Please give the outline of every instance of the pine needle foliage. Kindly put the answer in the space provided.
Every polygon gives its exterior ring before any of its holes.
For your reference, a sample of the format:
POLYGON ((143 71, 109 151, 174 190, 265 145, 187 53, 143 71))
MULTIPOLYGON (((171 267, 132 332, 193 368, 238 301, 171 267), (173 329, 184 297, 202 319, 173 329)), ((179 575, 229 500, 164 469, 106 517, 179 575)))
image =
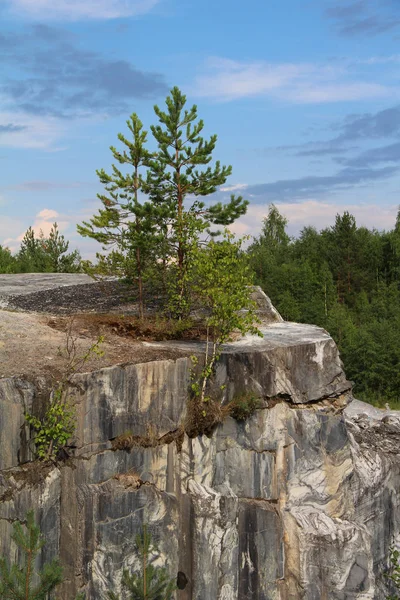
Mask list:
POLYGON ((45 542, 38 526, 35 522, 33 511, 29 511, 26 518, 26 527, 19 522, 14 523, 13 528, 12 538, 18 547, 23 557, 22 566, 15 563, 10 565, 5 558, 0 558, 0 599, 5 600, 48 600, 56 586, 62 582, 62 569, 57 558, 45 564, 42 570, 35 575, 35 560, 43 546, 45 542))
MULTIPOLYGON (((166 567, 157 567, 152 563, 151 555, 157 551, 157 546, 153 541, 146 524, 144 525, 142 533, 136 536, 136 544, 137 550, 141 563, 141 569, 139 573, 131 573, 127 570, 124 571, 122 580, 123 596, 123 600, 171 600, 176 587, 174 580, 170 578, 166 567)), ((120 600, 120 596, 111 591, 107 594, 108 600, 120 600)))
POLYGON ((139 303, 139 314, 142 319, 144 312, 144 283, 147 266, 154 258, 154 251, 159 237, 158 224, 162 218, 162 210, 152 202, 139 202, 139 194, 143 185, 141 170, 148 165, 151 155, 146 147, 147 133, 137 115, 133 113, 127 121, 130 139, 121 133, 117 136, 123 147, 121 152, 111 145, 110 149, 114 158, 120 166, 112 165, 112 171, 109 175, 103 168, 96 172, 105 189, 105 194, 97 194, 103 206, 90 220, 78 226, 78 232, 85 237, 90 237, 102 243, 105 250, 112 250, 111 254, 98 254, 97 257, 102 271, 107 274, 120 274, 134 281, 137 287, 139 303), (127 167, 131 169, 127 172, 122 169, 127 167))
MULTIPOLYGON (((156 146, 155 153, 146 149, 147 133, 137 115, 133 113, 127 123, 130 132, 129 139, 120 133, 117 137, 123 146, 122 152, 111 146, 112 153, 119 166, 112 165, 112 171, 110 175, 102 169, 96 172, 106 192, 98 195, 103 207, 90 220, 78 226, 78 231, 81 235, 98 240, 108 253, 97 255, 99 263, 94 268, 102 274, 121 275, 137 283, 140 318, 144 313, 144 287, 148 279, 157 286, 162 282, 162 292, 168 296, 167 314, 181 319, 190 313, 190 289, 191 254, 199 243, 203 233, 214 225, 229 225, 246 212, 248 203, 240 196, 231 195, 230 201, 224 204, 220 202, 210 205, 199 199, 214 193, 226 181, 232 170, 231 166, 222 166, 219 161, 212 162, 217 139, 216 134, 205 140, 201 135, 205 123, 198 117, 196 105, 186 109, 186 96, 175 86, 166 99, 166 110, 153 107, 159 123, 150 127, 156 146)), ((87 264, 87 271, 93 273, 93 265, 87 264)))
POLYGON ((203 120, 198 119, 197 106, 186 109, 186 96, 175 86, 166 99, 166 111, 161 110, 158 106, 153 107, 160 124, 151 127, 151 131, 158 145, 158 151, 150 162, 147 180, 144 188, 154 203, 167 205, 170 216, 169 227, 169 241, 173 250, 172 255, 177 264, 176 289, 177 312, 180 317, 187 309, 187 290, 192 248, 197 245, 199 236, 213 224, 228 225, 246 212, 248 202, 241 197, 231 196, 230 202, 226 204, 219 203, 208 206, 197 197, 204 197, 217 191, 217 188, 225 183, 232 170, 232 166, 222 166, 218 160, 210 166, 218 137, 214 134, 207 140, 201 136, 204 125, 203 120), (188 204, 188 198, 196 198, 188 204))
POLYGON ((69 241, 59 232, 58 225, 55 221, 47 238, 41 230, 37 237, 32 227, 28 228, 21 242, 20 250, 15 258, 17 265, 15 272, 41 272, 62 273, 66 272, 70 273, 79 272, 81 259, 78 250, 68 253, 69 245, 69 241))

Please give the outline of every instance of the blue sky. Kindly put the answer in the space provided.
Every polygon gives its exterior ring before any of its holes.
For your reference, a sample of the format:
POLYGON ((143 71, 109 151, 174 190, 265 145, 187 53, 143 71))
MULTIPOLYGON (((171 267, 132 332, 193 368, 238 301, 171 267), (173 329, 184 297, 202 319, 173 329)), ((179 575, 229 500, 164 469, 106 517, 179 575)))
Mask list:
POLYGON ((386 230, 394 226, 400 192, 400 2, 393 0, 202 0, 0 0, 0 243, 17 250, 22 234, 30 224, 46 233, 55 219, 72 245, 90 257, 98 244, 78 237, 75 224, 90 217, 101 204, 96 195, 101 190, 94 170, 111 166, 110 144, 117 144, 117 133, 126 131, 125 120, 136 111, 147 129, 154 121, 153 104, 162 105, 170 88, 176 84, 187 94, 189 104, 196 103, 208 134, 219 134, 215 157, 233 166, 233 175, 217 195, 220 200, 235 190, 250 200, 249 212, 235 227, 237 232, 256 235, 272 201, 290 221, 289 233, 296 235, 304 225, 313 224, 319 228, 332 224, 336 213, 349 209, 361 224, 386 230))

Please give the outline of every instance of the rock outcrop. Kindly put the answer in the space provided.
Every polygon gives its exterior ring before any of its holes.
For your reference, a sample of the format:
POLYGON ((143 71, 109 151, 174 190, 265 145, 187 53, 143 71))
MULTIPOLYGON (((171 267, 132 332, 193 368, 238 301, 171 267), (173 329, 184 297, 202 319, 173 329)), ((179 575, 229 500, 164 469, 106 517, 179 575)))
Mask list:
MULTIPOLYGON (((24 411, 40 413, 46 394, 46 379, 0 378, 0 553, 14 558, 16 549, 10 539, 13 522, 33 507, 47 541, 41 557, 41 563, 58 554, 64 566, 65 580, 58 597, 64 600, 73 600, 78 592, 84 591, 88 600, 100 600, 108 589, 118 590, 123 569, 138 567, 134 538, 146 522, 159 545, 158 564, 165 564, 173 578, 179 574, 178 600, 310 600, 385 599, 387 591, 384 574, 390 545, 399 533, 399 418, 379 412, 365 414, 363 403, 351 404, 351 387, 344 374, 336 346, 328 334, 317 327, 280 322, 279 316, 263 327, 263 339, 249 337, 226 346, 217 369, 215 390, 223 389, 222 403, 251 392, 263 402, 245 423, 228 417, 209 434, 190 438, 181 431, 186 415, 191 362, 188 357, 114 366, 75 376, 70 389, 76 403, 77 423, 76 438, 68 459, 55 464, 31 463, 30 433, 24 421, 24 411), (127 434, 136 440, 131 450, 115 449, 115 438, 127 434)), ((203 352, 200 344, 184 344, 186 354, 203 352)), ((167 345, 182 350, 182 343, 167 345)))

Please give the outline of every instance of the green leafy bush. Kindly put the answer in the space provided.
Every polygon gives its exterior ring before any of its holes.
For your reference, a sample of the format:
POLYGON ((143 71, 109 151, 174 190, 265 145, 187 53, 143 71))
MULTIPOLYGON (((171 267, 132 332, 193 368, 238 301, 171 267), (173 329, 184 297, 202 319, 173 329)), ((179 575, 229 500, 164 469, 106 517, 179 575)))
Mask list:
POLYGON ((46 460, 55 459, 61 449, 65 447, 68 441, 74 433, 76 420, 74 407, 68 398, 65 397, 62 385, 52 393, 50 404, 42 420, 28 413, 25 416, 26 420, 34 431, 35 454, 39 459, 46 460))
POLYGON ((258 398, 252 394, 245 394, 235 398, 226 406, 229 411, 229 415, 233 417, 236 421, 244 421, 251 417, 257 409, 260 409, 263 405, 262 400, 258 398))

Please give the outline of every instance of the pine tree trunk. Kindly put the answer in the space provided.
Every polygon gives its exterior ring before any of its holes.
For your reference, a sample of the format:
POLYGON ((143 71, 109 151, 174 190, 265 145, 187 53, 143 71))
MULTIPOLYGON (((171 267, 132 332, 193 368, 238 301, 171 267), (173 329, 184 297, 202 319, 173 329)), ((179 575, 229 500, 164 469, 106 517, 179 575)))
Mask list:
MULTIPOLYGON (((182 313, 181 306, 184 295, 184 279, 185 275, 184 271, 185 267, 184 263, 185 259, 184 241, 183 238, 184 234, 183 219, 183 196, 180 181, 180 168, 178 164, 179 157, 178 146, 176 146, 177 181, 177 187, 178 203, 177 208, 178 228, 178 260, 179 282, 179 295, 180 305, 179 309, 182 313)), ((179 314, 179 318, 181 318, 182 314, 179 314)))
MULTIPOLYGON (((143 287, 142 270, 142 259, 140 249, 137 245, 136 252, 136 264, 137 272, 138 294, 139 314, 139 318, 143 320, 144 314, 143 287)), ((139 204, 138 203, 138 193, 139 185, 138 170, 138 166, 136 163, 135 168, 135 205, 139 204)), ((137 233, 140 233, 140 221, 138 217, 136 217, 136 229, 137 233)), ((138 244, 138 241, 135 242, 138 244)))
POLYGON ((138 275, 137 279, 138 283, 138 294, 139 314, 139 318, 142 319, 144 318, 144 310, 143 291, 142 268, 141 259, 140 248, 136 248, 136 253, 137 271, 138 275))

